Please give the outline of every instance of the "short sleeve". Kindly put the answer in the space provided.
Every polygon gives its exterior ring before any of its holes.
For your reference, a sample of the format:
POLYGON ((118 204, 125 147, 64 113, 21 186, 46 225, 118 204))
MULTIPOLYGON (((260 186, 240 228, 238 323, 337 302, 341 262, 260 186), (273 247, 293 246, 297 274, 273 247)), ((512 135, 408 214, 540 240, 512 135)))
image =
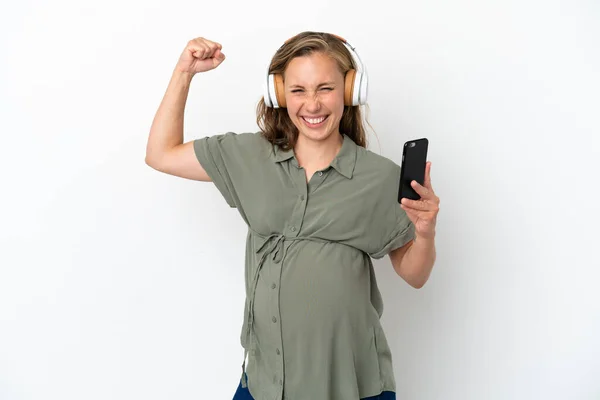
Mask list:
POLYGON ((383 212, 377 222, 377 226, 374 230, 377 236, 376 238, 378 245, 377 249, 373 252, 369 254, 372 258, 377 259, 383 258, 387 254, 392 251, 403 246, 415 238, 415 229, 414 225, 400 205, 397 200, 400 178, 400 167, 394 164, 394 168, 383 184, 385 188, 381 191, 382 195, 380 202, 383 212))
POLYGON ((231 132, 223 134, 216 135, 194 140, 193 145, 196 157, 224 198, 229 206, 233 208, 239 208, 240 204, 240 200, 236 188, 240 183, 249 167, 246 161, 248 153, 251 155, 253 138, 254 134, 250 133, 238 134, 231 132))

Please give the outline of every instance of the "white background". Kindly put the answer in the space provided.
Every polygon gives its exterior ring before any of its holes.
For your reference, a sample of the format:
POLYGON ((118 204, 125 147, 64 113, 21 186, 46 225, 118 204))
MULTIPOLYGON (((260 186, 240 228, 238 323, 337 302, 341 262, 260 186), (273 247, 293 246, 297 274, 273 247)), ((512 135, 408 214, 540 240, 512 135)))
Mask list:
POLYGON ((219 1, 50 1, 3 3, 0 13, 0 400, 231 399, 239 380, 243 352, 239 343, 243 306, 243 266, 245 227, 236 210, 228 207, 213 184, 185 180, 156 172, 143 163, 148 130, 180 53, 189 40, 200 35, 221 43, 227 58, 218 69, 194 77, 186 111, 185 140, 231 131, 256 131, 255 106, 260 97, 266 64, 284 40, 304 30, 329 31, 348 38, 364 61, 370 74, 370 149, 399 163, 404 140, 429 137, 433 187, 442 201, 436 238, 438 259, 429 282, 420 290, 413 289, 395 274, 387 257, 374 264, 385 303, 383 322, 393 353, 399 400, 600 399, 600 333, 598 176, 600 172, 600 4, 596 1, 382 1, 219 1))

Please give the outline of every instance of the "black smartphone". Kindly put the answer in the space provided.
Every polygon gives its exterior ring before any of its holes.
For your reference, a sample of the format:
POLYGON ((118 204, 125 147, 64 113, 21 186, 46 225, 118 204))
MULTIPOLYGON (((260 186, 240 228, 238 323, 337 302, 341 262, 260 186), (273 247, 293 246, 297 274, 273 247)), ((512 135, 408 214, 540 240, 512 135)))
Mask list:
POLYGON ((398 199, 398 203, 403 198, 408 198, 414 200, 419 200, 420 196, 411 185, 411 181, 416 180, 420 185, 424 185, 425 171, 427 159, 428 143, 428 138, 422 138, 408 141, 404 144, 401 168, 401 172, 398 199))

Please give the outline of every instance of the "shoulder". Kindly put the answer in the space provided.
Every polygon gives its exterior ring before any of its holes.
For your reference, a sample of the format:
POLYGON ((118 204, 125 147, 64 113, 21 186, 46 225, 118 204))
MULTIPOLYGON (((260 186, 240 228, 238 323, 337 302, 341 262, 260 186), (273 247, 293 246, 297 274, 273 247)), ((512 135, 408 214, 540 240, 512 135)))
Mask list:
POLYGON ((255 153, 258 151, 270 152, 272 150, 272 146, 270 142, 266 140, 260 131, 256 132, 247 132, 239 133, 230 131, 228 132, 196 139, 194 144, 196 148, 206 147, 212 150, 217 150, 221 153, 232 153, 238 155, 242 153, 255 153))
POLYGON ((399 179, 401 167, 394 161, 384 156, 375 153, 363 147, 357 147, 357 152, 355 172, 362 175, 370 176, 374 175, 379 177, 384 180, 391 179, 399 179))
POLYGON ((206 137, 202 139, 208 140, 212 140, 222 142, 233 143, 237 143, 245 145, 261 146, 269 143, 262 135, 260 131, 256 132, 246 132, 240 133, 228 131, 228 132, 211 136, 206 137))

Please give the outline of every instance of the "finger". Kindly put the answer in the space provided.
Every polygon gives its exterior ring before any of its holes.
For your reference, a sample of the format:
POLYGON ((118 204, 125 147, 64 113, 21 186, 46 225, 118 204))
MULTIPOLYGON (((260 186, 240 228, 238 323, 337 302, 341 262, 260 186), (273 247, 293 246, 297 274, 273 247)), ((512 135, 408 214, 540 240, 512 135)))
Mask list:
POLYGON ((431 162, 427 162, 426 164, 425 177, 424 182, 424 186, 429 189, 432 189, 431 182, 431 178, 430 174, 431 170, 431 162))
POLYGON ((401 200, 401 204, 406 207, 412 209, 419 210, 423 210, 424 206, 423 202, 406 198, 402 198, 401 200))
POLYGON ((218 49, 217 49, 212 59, 213 60, 213 64, 215 68, 222 63, 225 59, 225 55, 218 49))
POLYGON ((205 42, 205 46, 207 47, 206 56, 206 58, 211 58, 213 57, 216 50, 217 50, 217 46, 210 42, 205 42))
POLYGON ((212 52, 212 58, 219 62, 217 64, 221 62, 225 59, 225 55, 222 52, 220 47, 216 45, 215 44, 214 49, 212 52))
POLYGON ((402 207, 405 212, 409 218, 414 224, 418 221, 424 221, 435 226, 436 222, 436 216, 433 216, 428 213, 426 213, 411 209, 406 207, 402 205, 402 207))
POLYGON ((214 52, 213 57, 214 58, 218 60, 221 60, 225 58, 225 56, 220 49, 218 49, 214 52))
POLYGON ((434 211, 436 208, 435 204, 434 204, 420 200, 414 200, 406 198, 402 198, 401 200, 401 204, 411 209, 419 211, 434 211))
POLYGON ((212 56, 212 52, 208 44, 204 43, 201 45, 203 49, 203 53, 201 59, 207 59, 211 57, 212 56))
POLYGON ((191 46, 191 50, 194 57, 200 59, 204 59, 207 48, 206 46, 200 43, 195 43, 191 46))
POLYGON ((411 185, 416 192, 420 195, 422 199, 428 200, 433 198, 433 191, 421 185, 416 181, 412 180, 411 185))
POLYGON ((201 38, 197 38, 189 41, 187 46, 189 50, 193 53, 198 52, 202 47, 203 49, 202 43, 203 45, 203 41, 201 38))
POLYGON ((212 51, 215 52, 216 50, 220 50, 222 49, 222 45, 221 44, 216 42, 208 41, 208 43, 212 51))

